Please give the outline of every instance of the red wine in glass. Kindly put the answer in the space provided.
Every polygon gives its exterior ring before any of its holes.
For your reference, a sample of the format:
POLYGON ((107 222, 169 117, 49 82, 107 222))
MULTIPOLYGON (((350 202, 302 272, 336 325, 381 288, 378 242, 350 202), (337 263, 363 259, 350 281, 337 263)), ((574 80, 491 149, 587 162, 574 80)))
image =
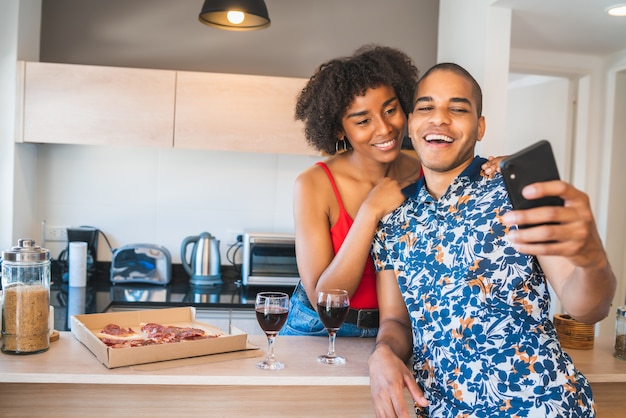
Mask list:
POLYGON ((260 308, 256 309, 256 317, 258 322, 260 326, 266 334, 277 334, 286 322, 288 314, 288 309, 280 307, 270 308, 266 311, 264 308, 260 308))
POLYGON ((266 370, 279 370, 284 368, 284 364, 276 360, 273 347, 276 336, 285 323, 287 319, 289 307, 289 295, 281 292, 261 292, 256 295, 255 306, 256 317, 259 324, 266 334, 268 341, 268 352, 267 357, 264 361, 257 363, 257 367, 266 370))
POLYGON ((318 294, 317 301, 318 314, 329 335, 329 346, 327 354, 318 356, 318 362, 325 364, 345 364, 345 358, 335 353, 335 339, 336 333, 344 322, 348 314, 350 305, 348 291, 340 289, 321 290, 318 294))
POLYGON ((349 310, 349 306, 343 306, 339 307, 335 306, 327 306, 326 304, 322 304, 318 303, 317 306, 320 319, 324 325, 327 330, 331 329, 337 331, 341 327, 347 316, 349 310))

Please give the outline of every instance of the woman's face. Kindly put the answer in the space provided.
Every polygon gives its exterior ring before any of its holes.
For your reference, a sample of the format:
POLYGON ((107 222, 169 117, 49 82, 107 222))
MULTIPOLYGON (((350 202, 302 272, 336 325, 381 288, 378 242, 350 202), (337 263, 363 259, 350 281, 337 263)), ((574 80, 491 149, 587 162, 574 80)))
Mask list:
POLYGON ((342 118, 343 132, 339 133, 339 140, 345 135, 349 141, 355 153, 370 155, 378 161, 387 162, 393 161, 399 155, 406 126, 406 117, 394 90, 391 86, 382 86, 368 89, 363 96, 356 96, 342 118))

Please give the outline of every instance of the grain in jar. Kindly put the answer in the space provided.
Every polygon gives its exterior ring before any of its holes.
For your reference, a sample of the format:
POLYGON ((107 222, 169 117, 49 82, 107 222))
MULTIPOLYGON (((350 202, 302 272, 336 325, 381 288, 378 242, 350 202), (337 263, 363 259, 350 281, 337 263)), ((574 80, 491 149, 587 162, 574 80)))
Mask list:
POLYGON ((4 290, 3 318, 4 322, 3 341, 4 339, 3 352, 30 353, 45 350, 49 347, 49 325, 48 321, 49 309, 49 290, 43 286, 29 285, 14 285, 4 290))
POLYGON ((2 318, 2 335, 3 339, 2 352, 13 354, 28 354, 46 351, 49 347, 49 301, 50 269, 49 250, 36 246, 34 240, 20 239, 17 246, 2 252, 2 285, 3 291, 2 318))

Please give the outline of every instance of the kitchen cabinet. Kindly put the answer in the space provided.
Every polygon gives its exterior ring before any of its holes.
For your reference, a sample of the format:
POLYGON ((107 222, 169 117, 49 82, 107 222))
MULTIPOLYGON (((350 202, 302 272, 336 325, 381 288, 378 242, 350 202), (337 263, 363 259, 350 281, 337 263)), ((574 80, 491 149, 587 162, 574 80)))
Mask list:
POLYGON ((296 78, 193 72, 178 72, 177 77, 175 129, 175 147, 191 149, 213 149, 235 151, 295 154, 317 154, 314 150, 308 147, 304 138, 304 124, 294 120, 294 112, 297 96, 306 83, 306 79, 296 78))
POLYGON ((24 62, 23 67, 23 118, 22 135, 17 142, 149 146, 172 147, 174 126, 175 71, 33 62, 24 62))
POLYGON ((307 79, 295 78, 113 67, 34 62, 20 62, 22 95, 18 95, 20 113, 18 117, 17 142, 104 145, 154 146, 174 148, 315 155, 319 154, 307 146, 303 132, 303 123, 294 120, 293 115, 297 96, 307 79))

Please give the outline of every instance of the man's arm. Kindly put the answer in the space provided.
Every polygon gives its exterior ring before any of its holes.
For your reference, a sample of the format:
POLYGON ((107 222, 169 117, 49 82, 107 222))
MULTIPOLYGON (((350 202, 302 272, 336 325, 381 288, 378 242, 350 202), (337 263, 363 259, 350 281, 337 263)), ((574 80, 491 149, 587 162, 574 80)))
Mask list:
POLYGON ((509 238, 517 250, 524 253, 536 255, 547 278, 561 301, 563 307, 567 313, 577 320, 588 323, 594 323, 606 317, 616 288, 616 277, 612 270, 598 232, 587 195, 561 180, 531 184, 523 190, 524 198, 531 199, 547 196, 560 196, 565 202, 563 207, 554 206, 508 212, 502 217, 505 225, 544 224, 539 226, 509 232, 509 238))
POLYGON ((412 353, 412 332, 407 309, 396 280, 395 273, 391 270, 385 270, 378 273, 377 278, 377 287, 380 315, 380 325, 375 347, 368 361, 370 377, 372 399, 377 417, 409 417, 404 400, 404 386, 408 389, 415 401, 421 406, 427 406, 428 402, 424 397, 422 391, 415 381, 413 374, 406 364, 412 353))

